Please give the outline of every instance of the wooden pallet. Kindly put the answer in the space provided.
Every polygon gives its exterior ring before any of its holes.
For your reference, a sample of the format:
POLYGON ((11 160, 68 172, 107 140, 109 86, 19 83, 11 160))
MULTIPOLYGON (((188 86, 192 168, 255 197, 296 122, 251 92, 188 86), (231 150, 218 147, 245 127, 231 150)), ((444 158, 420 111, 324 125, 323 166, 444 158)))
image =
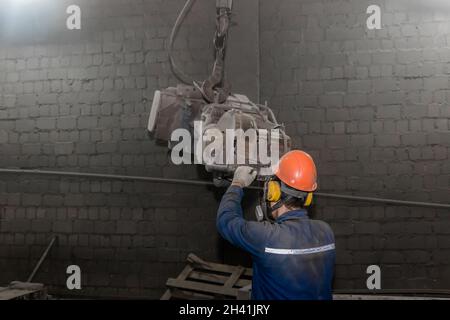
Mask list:
POLYGON ((170 278, 166 284, 168 289, 161 298, 161 300, 181 299, 186 300, 202 300, 229 299, 248 300, 250 296, 252 273, 252 269, 239 266, 232 266, 204 261, 195 255, 191 254, 187 257, 188 264, 176 279, 170 278))
POLYGON ((47 295, 47 291, 43 284, 35 283, 26 283, 22 282, 14 281, 7 287, 0 287, 0 300, 41 300, 46 299, 47 295))

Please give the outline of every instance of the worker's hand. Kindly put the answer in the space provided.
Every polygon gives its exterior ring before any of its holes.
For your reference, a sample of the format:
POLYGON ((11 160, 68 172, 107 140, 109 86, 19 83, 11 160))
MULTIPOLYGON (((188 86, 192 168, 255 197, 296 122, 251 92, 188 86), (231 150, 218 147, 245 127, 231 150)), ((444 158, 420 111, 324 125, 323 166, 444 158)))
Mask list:
POLYGON ((244 188, 250 186, 255 179, 257 175, 257 171, 254 168, 246 166, 241 166, 236 169, 233 180, 232 185, 241 186, 239 187, 244 188))

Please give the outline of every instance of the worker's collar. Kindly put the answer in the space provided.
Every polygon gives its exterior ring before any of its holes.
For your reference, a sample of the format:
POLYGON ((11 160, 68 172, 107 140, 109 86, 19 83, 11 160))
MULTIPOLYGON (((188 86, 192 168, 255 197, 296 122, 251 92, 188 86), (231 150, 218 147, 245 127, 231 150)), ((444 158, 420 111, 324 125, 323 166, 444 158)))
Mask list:
POLYGON ((301 218, 307 218, 307 211, 303 209, 298 210, 290 211, 277 218, 276 221, 277 223, 289 220, 301 218))

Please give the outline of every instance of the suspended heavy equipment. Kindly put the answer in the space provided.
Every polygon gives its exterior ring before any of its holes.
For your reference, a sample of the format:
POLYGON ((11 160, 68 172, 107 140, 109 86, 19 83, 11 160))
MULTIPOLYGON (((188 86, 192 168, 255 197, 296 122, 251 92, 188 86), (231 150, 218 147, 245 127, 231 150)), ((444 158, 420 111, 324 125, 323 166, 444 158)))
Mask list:
MULTIPOLYGON (((167 142, 169 149, 173 149, 172 133, 176 130, 182 128, 188 130, 193 136, 200 137, 200 141, 192 141, 197 146, 199 142, 204 150, 209 142, 207 138, 207 132, 221 132, 225 138, 230 130, 241 133, 233 136, 233 141, 227 141, 228 146, 232 145, 237 148, 228 148, 223 154, 204 157, 194 162, 205 166, 206 170, 212 173, 217 186, 221 185, 229 179, 239 165, 251 165, 258 173, 258 179, 262 181, 272 174, 273 161, 262 161, 260 155, 277 154, 282 155, 291 149, 290 137, 286 135, 283 125, 278 122, 273 112, 267 105, 263 105, 252 102, 246 95, 231 93, 231 86, 226 80, 224 70, 228 36, 231 23, 232 9, 232 0, 216 0, 216 29, 213 42, 214 46, 214 63, 211 74, 205 81, 195 81, 183 72, 177 65, 173 56, 173 46, 176 36, 185 17, 194 4, 195 0, 188 0, 177 19, 170 36, 168 50, 172 71, 181 83, 176 86, 156 91, 154 97, 149 119, 148 129, 157 140, 167 142), (239 148, 239 138, 250 140, 244 148, 239 148), (251 141, 249 135, 241 135, 250 131, 255 139, 251 141), (253 151, 256 145, 258 149, 258 158, 253 151), (236 161, 225 161, 232 159, 236 161)), ((197 156, 192 152, 192 157, 197 156)))

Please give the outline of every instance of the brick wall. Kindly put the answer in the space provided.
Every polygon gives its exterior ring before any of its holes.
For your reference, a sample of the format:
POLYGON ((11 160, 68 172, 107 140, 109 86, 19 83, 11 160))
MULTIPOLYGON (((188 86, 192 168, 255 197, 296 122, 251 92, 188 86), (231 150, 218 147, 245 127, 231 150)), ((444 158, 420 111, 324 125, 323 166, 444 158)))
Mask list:
MULTIPOLYGON (((424 201, 448 202, 449 184, 449 129, 448 84, 450 12, 443 8, 433 8, 428 1, 423 8, 398 0, 376 1, 382 8, 383 30, 369 32, 365 27, 367 1, 310 0, 260 0, 261 100, 268 100, 286 126, 296 145, 312 153, 318 162, 321 191, 424 201)), ((47 0, 39 10, 15 10, 15 19, 2 19, 0 54, 0 166, 188 178, 205 177, 201 168, 170 166, 165 146, 157 146, 146 133, 145 126, 154 90, 178 83, 171 74, 165 49, 168 33, 184 0, 76 0, 82 9, 82 31, 65 31, 65 8, 76 1, 47 0)), ((83 295, 160 297, 166 279, 181 271, 186 253, 193 252, 203 257, 237 263, 248 256, 219 240, 213 223, 220 193, 205 188, 111 181, 0 175, 0 284, 27 277, 52 235, 59 235, 59 241, 35 280, 48 283, 56 293, 65 293, 65 268, 70 264, 79 264, 83 274, 83 295)), ((437 287, 444 288, 450 284, 450 219, 447 210, 387 206, 319 199, 313 210, 313 216, 329 221, 337 235, 338 260, 335 288, 365 288, 365 267, 371 264, 381 265, 383 288, 437 287)), ((240 23, 233 30, 227 67, 235 90, 257 98, 257 59, 251 58, 257 46, 257 0, 245 1, 233 17, 240 23)), ((199 1, 181 31, 176 44, 177 58, 188 73, 201 80, 207 75, 211 63, 214 1, 199 1)), ((0 7, 2 17, 11 16, 12 7, 0 7)))
MULTIPOLYGON (((310 152, 318 162, 319 184, 321 192, 376 196, 415 201, 431 201, 447 203, 450 190, 449 76, 450 72, 450 7, 443 1, 430 1, 292 0, 271 1, 261 0, 262 100, 267 100, 277 111, 279 119, 285 123, 295 145, 310 152), (372 4, 379 4, 382 10, 382 30, 369 31, 366 27, 367 7, 372 4)), ((314 211, 314 216, 330 222, 337 236, 337 261, 336 288, 365 288, 366 267, 375 263, 382 268, 382 288, 448 288, 450 284, 450 218, 448 210, 375 205, 361 203, 319 199, 314 211)))
MULTIPOLYGON (((154 90, 178 83, 171 73, 165 48, 172 25, 184 0, 144 1, 119 0, 59 1, 43 1, 39 10, 15 7, 14 28, 2 29, 0 51, 0 167, 32 169, 44 169, 197 179, 201 169, 194 167, 171 167, 166 146, 157 146, 147 133, 146 124, 154 90), (82 31, 68 31, 65 26, 66 8, 71 3, 79 4, 82 11, 82 31)), ((5 284, 15 279, 25 281, 53 234, 60 238, 35 279, 52 286, 53 292, 67 294, 65 287, 67 265, 74 264, 81 266, 83 291, 71 294, 94 296, 133 296, 160 297, 167 278, 180 272, 188 253, 193 252, 206 259, 217 259, 220 246, 215 229, 216 198, 207 188, 129 182, 8 175, 0 175, 0 283, 5 284)), ((183 27, 175 46, 178 62, 198 80, 206 77, 212 62, 212 37, 214 30, 214 2, 198 1, 183 27)), ((11 16, 13 9, 5 5, 0 13, 5 17, 11 16)))

